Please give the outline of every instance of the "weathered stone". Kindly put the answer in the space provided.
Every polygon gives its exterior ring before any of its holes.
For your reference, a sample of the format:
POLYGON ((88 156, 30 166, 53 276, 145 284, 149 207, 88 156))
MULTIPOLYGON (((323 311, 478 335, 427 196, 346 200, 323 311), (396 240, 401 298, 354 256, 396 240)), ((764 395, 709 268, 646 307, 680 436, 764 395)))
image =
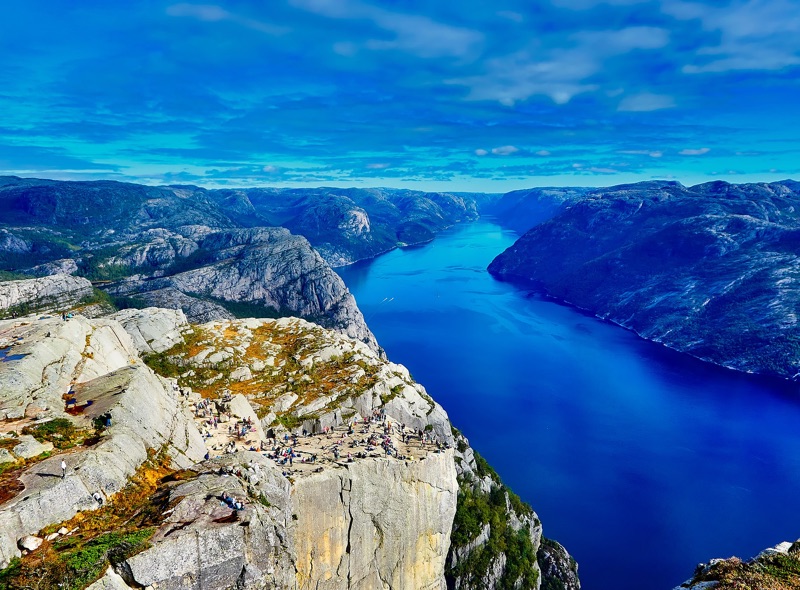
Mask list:
POLYGON ((33 551, 39 548, 43 542, 42 538, 32 535, 27 535, 19 539, 18 543, 19 549, 24 549, 29 551, 33 551))
POLYGON ((116 313, 110 318, 120 322, 131 337, 134 345, 139 353, 160 353, 170 348, 183 340, 181 332, 189 326, 185 315, 181 310, 152 308, 140 309, 127 309, 116 313))
POLYGON ((16 461, 16 459, 8 450, 4 448, 0 448, 0 464, 2 464, 16 461))
POLYGON ((19 443, 13 449, 14 455, 23 459, 27 459, 38 456, 45 452, 54 450, 53 444, 48 442, 42 443, 36 440, 33 436, 27 435, 21 435, 19 438, 19 443))
POLYGON ((14 281, 0 282, 0 310, 7 310, 21 306, 26 306, 30 309, 42 310, 59 309, 72 306, 79 302, 82 298, 89 296, 93 293, 91 284, 87 279, 61 274, 39 278, 14 281))
POLYGON ((100 579, 88 586, 87 586, 85 590, 130 590, 130 586, 127 585, 122 577, 114 571, 113 567, 108 567, 104 575, 100 579))
POLYGON ((444 590, 444 565, 450 543, 449 534, 455 512, 457 486, 452 450, 407 464, 383 459, 367 460, 349 464, 347 469, 329 470, 298 480, 293 491, 293 509, 298 518, 292 529, 297 549, 297 581, 299 590, 314 589, 341 589, 343 580, 349 580, 347 587, 356 590, 387 587, 426 590, 444 590))

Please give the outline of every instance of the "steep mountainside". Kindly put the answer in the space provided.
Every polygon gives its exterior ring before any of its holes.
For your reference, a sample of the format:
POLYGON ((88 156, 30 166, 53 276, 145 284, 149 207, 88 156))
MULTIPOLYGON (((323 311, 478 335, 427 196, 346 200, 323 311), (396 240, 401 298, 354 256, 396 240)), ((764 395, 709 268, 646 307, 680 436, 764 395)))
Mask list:
POLYGON ((372 257, 401 245, 431 241, 436 233, 458 222, 478 219, 479 207, 494 198, 481 194, 426 193, 417 191, 385 189, 352 189, 320 188, 316 189, 251 189, 240 191, 211 191, 211 198, 232 200, 233 194, 238 195, 238 203, 250 202, 255 212, 307 238, 329 264, 337 267, 372 257))
POLYGON ((576 202, 585 196, 591 189, 576 187, 545 187, 513 191, 505 194, 497 200, 488 202, 482 207, 481 212, 496 217, 500 224, 522 234, 537 225, 555 216, 559 210, 576 202))
POLYGON ((0 416, 7 418, 0 425, 0 563, 0 588, 38 587, 42 589, 221 588, 444 590, 446 586, 477 589, 579 587, 572 564, 560 569, 546 560, 547 574, 543 581, 537 559, 542 527, 531 509, 510 493, 449 422, 447 415, 402 366, 387 362, 366 345, 297 318, 223 320, 191 326, 179 310, 128 309, 103 319, 34 316, 0 321, 0 416))
POLYGON ((677 183, 651 182, 594 190, 547 221, 533 228, 493 261, 488 270, 499 278, 527 283, 549 294, 633 330, 644 337, 712 362, 739 370, 796 378, 800 369, 800 331, 797 324, 800 301, 800 184, 790 181, 780 183, 733 185, 719 181, 687 188, 677 183))

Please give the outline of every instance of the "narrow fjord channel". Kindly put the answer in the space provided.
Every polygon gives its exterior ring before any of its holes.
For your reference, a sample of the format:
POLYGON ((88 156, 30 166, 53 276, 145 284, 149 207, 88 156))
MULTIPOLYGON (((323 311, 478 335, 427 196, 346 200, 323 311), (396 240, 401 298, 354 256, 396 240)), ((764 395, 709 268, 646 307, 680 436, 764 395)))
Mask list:
POLYGON ((406 365, 513 490, 532 505, 543 521, 545 535, 560 540, 579 562, 583 587, 589 590, 669 589, 690 576, 696 563, 715 557, 749 556, 782 540, 794 540, 800 532, 800 399, 796 385, 764 380, 713 367, 644 341, 629 332, 494 279, 485 270, 493 258, 513 243, 517 236, 486 219, 449 229, 427 245, 401 250, 339 270, 390 360, 406 365))

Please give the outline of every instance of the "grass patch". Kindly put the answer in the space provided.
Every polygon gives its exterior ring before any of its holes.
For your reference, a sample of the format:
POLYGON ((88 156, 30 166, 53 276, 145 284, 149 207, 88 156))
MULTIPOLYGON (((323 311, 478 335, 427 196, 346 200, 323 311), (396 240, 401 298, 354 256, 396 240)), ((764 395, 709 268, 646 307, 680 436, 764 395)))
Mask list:
POLYGON ((55 418, 55 419, 33 426, 27 426, 22 429, 22 434, 30 435, 40 442, 49 442, 53 444, 55 448, 63 450, 71 448, 81 443, 90 436, 89 432, 83 429, 79 429, 69 420, 65 418, 55 418))

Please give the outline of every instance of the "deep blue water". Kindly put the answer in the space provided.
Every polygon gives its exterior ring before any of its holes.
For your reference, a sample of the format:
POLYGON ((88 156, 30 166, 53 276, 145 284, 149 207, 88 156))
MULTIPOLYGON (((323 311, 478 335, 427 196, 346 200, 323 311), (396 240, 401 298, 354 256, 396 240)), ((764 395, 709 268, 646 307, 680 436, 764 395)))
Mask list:
POLYGON ((540 514, 546 535, 561 541, 578 561, 585 590, 670 589, 691 575, 696 564, 714 557, 751 556, 770 545, 800 537, 800 399, 797 386, 738 374, 702 363, 642 340, 631 333, 492 278, 485 270, 490 261, 517 237, 485 219, 448 230, 427 245, 400 250, 339 270, 390 359, 406 365, 510 486, 540 514))

